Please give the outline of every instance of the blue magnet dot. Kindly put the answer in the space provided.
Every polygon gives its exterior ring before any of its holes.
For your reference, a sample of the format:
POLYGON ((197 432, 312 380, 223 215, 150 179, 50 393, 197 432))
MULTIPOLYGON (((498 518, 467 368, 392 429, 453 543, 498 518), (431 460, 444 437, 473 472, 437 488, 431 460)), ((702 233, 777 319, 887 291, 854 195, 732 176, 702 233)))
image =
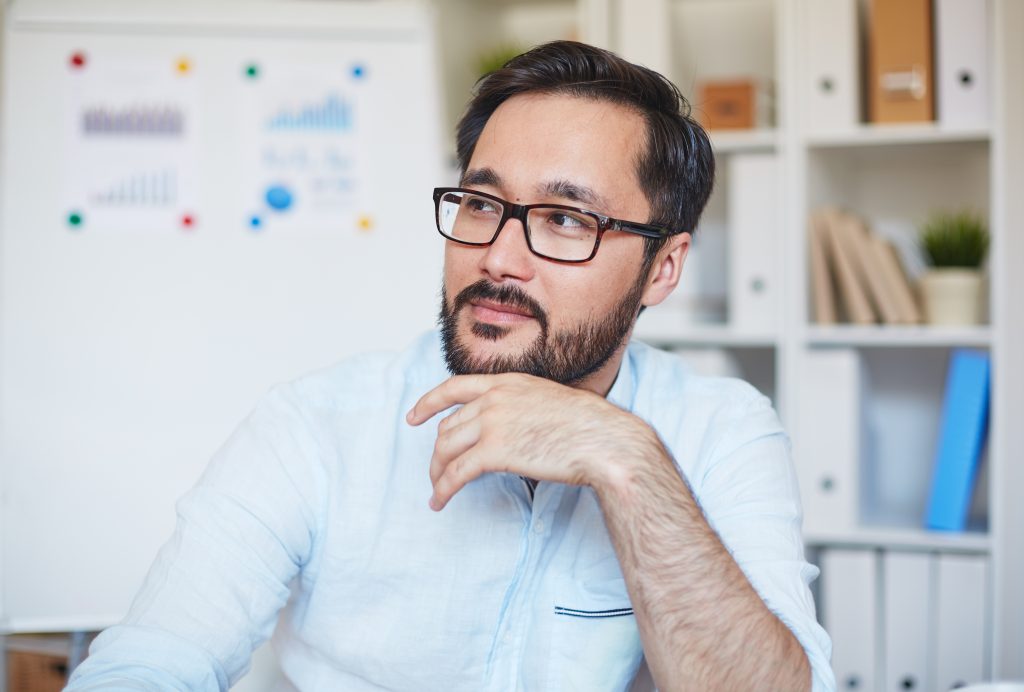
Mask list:
POLYGON ((356 64, 352 69, 352 76, 357 79, 360 79, 364 77, 366 73, 364 66, 356 64))
POLYGON ((250 218, 250 226, 254 229, 259 229, 262 224, 262 219, 257 215, 255 215, 250 218))
POLYGON ((279 211, 283 211, 289 208, 294 200, 291 193, 285 186, 272 186, 267 189, 265 197, 267 204, 273 209, 279 211))

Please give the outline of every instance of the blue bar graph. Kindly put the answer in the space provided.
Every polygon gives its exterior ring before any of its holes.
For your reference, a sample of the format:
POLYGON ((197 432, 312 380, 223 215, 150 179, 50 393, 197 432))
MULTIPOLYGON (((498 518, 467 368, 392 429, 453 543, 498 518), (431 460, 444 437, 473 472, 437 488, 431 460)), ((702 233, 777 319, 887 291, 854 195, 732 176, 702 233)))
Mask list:
POLYGON ((291 110, 283 109, 271 117, 268 124, 268 130, 299 130, 344 131, 350 130, 353 125, 352 109, 351 104, 336 94, 330 94, 321 102, 302 106, 297 110, 291 110))

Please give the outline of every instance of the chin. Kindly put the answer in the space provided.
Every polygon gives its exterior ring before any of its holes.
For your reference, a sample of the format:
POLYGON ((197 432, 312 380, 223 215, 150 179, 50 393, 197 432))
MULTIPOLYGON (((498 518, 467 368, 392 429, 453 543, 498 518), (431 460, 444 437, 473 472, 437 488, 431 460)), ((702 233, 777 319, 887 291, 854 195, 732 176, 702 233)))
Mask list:
POLYGON ((523 354, 535 341, 537 336, 515 333, 519 330, 495 324, 479 322, 473 322, 460 332, 460 341, 467 346, 472 355, 479 359, 490 359, 496 357, 513 357, 523 354))

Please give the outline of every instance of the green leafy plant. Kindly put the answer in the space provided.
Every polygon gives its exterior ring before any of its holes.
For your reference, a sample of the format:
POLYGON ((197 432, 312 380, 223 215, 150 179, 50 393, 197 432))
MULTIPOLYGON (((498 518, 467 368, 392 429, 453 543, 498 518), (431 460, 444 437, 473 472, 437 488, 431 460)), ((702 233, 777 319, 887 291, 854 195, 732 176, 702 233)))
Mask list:
POLYGON ((505 63, 527 50, 522 45, 511 43, 507 43, 496 46, 492 49, 480 55, 477 60, 477 68, 481 76, 487 74, 503 67, 505 63))
POLYGON ((980 215, 969 211, 935 212, 920 229, 919 240, 925 259, 931 266, 939 268, 946 267, 979 268, 985 259, 990 241, 989 231, 985 222, 980 215))

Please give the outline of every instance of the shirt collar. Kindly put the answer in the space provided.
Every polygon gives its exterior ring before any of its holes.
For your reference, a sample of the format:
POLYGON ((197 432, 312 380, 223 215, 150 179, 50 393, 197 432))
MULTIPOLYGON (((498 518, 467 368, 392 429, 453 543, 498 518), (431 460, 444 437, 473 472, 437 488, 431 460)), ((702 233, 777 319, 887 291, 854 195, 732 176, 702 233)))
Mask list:
POLYGON ((634 379, 634 369, 631 356, 631 349, 627 348, 624 352, 617 377, 608 394, 607 399, 612 403, 627 411, 633 411, 635 384, 634 379))

